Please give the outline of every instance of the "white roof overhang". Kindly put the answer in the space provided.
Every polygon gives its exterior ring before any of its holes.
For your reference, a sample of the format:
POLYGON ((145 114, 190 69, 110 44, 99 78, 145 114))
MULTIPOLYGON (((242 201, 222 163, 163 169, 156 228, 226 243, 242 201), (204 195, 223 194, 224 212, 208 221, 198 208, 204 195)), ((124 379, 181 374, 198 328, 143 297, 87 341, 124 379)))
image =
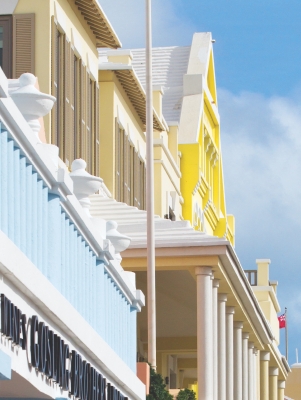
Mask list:
MULTIPOLYGON (((100 63, 98 68, 102 71, 114 71, 115 74, 126 93, 143 124, 146 129, 146 95, 144 89, 141 84, 132 66, 127 64, 111 63, 105 62, 107 63, 100 63)), ((165 128, 163 123, 154 109, 153 110, 153 129, 164 132, 165 128)))
POLYGON ((110 23, 104 12, 96 0, 73 0, 78 9, 87 23, 96 39, 96 47, 106 47, 116 49, 121 47, 121 43, 118 37, 110 23))

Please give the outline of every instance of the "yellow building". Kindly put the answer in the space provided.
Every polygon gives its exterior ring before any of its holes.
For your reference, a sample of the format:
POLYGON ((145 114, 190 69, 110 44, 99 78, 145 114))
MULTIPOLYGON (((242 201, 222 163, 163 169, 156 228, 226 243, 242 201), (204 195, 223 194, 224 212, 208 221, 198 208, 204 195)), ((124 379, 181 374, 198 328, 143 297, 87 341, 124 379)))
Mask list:
POLYGON ((291 373, 288 377, 285 392, 286 395, 288 400, 290 399, 297 400, 301 400, 301 363, 297 362, 291 366, 291 373))
MULTIPOLYGON (((197 390, 199 399, 205 400, 233 398, 239 400, 283 400, 285 384, 290 368, 284 357, 279 352, 279 330, 277 314, 280 310, 276 294, 276 283, 269 281, 269 260, 257 260, 257 269, 250 271, 244 271, 230 243, 225 238, 218 238, 194 230, 188 221, 171 221, 157 217, 155 221, 156 245, 157 356, 157 368, 168 383, 168 388, 172 390, 190 387, 197 390)), ((131 238, 131 245, 122 255, 122 267, 136 273, 137 286, 146 292, 146 255, 147 247, 145 211, 118 202, 102 194, 91 196, 91 214, 95 217, 105 218, 105 213, 109 212, 111 216, 118 224, 118 230, 131 238)), ((138 351, 140 360, 147 360, 147 314, 144 309, 138 319, 138 351)))
MULTIPOLYGON (((279 331, 277 324, 278 305, 275 284, 269 281, 268 260, 258 261, 258 271, 250 273, 258 278, 253 282, 248 280, 233 249, 234 239, 234 218, 226 214, 220 141, 220 129, 216 94, 211 33, 196 33, 190 46, 154 49, 154 154, 155 178, 157 313, 157 368, 166 380, 169 388, 192 387, 197 388, 199 400, 282 400, 289 367, 278 349, 279 331)), ((137 274, 137 287, 146 290, 146 256, 145 169, 147 161, 145 157, 145 83, 143 50, 123 51, 113 50, 97 52, 97 47, 118 48, 121 44, 96 0, 17 0, 8 3, 1 21, 3 32, 13 32, 3 41, 3 54, 8 51, 9 57, 5 66, 14 78, 27 71, 34 72, 39 78, 40 90, 58 97, 50 119, 45 118, 44 130, 40 132, 40 140, 59 145, 61 159, 69 166, 73 159, 81 157, 87 161, 89 172, 103 177, 107 186, 102 193, 92 196, 91 216, 117 220, 119 232, 132 238, 131 247, 123 253, 122 267, 137 274), (10 43, 14 43, 13 52, 9 53, 10 43)), ((146 311, 142 311, 138 321, 138 352, 141 359, 145 358, 147 347, 147 326, 146 311)))
POLYGON ((216 89, 212 38, 211 33, 194 34, 187 71, 183 83, 183 99, 179 129, 179 149, 182 155, 181 160, 181 170, 182 174, 181 187, 184 199, 183 214, 184 218, 190 220, 195 228, 220 237, 226 237, 234 245, 234 216, 227 216, 226 209, 222 162, 222 157, 220 137, 220 119, 219 115, 216 89))
MULTIPOLYGON (((214 74, 211 33, 199 33, 194 35, 191 47, 153 48, 154 117, 161 125, 154 129, 154 148, 156 216, 155 221, 156 243, 157 348, 157 367, 171 390, 190 387, 197 391, 199 399, 280 400, 284 399, 284 386, 290 369, 285 359, 279 352, 279 332, 277 314, 280 309, 276 295, 276 283, 269 282, 269 260, 258 260, 258 270, 248 271, 248 280, 233 249, 234 239, 234 218, 226 214, 220 142, 220 133, 214 74), (171 156, 180 174, 175 177, 172 173, 174 165, 165 161, 171 156)), ((133 50, 101 51, 99 69, 100 97, 103 89, 103 130, 100 137, 105 141, 109 136, 110 146, 103 142, 105 159, 101 173, 114 198, 103 194, 91 196, 92 216, 104 218, 107 210, 118 224, 118 230, 132 239, 130 248, 122 253, 124 269, 136 272, 138 286, 146 291, 146 213, 132 201, 125 197, 119 185, 120 174, 116 165, 126 168, 126 163, 117 163, 116 158, 122 159, 118 150, 118 131, 122 131, 123 144, 130 142, 132 152, 137 152, 140 157, 145 145, 143 120, 135 108, 139 91, 142 95, 141 107, 145 107, 144 87, 145 83, 144 49, 133 50), (125 85, 131 81, 131 90, 125 85), (105 171, 107 164, 112 167, 105 171), (109 159, 113 153, 114 161, 109 159)), ((147 312, 142 312, 138 321, 138 339, 139 358, 144 361, 147 356, 147 312)), ((124 183, 127 175, 120 171, 124 183)))
MULTIPOLYGON (((162 112, 168 126, 168 141, 173 143, 175 158, 180 169, 180 190, 179 197, 174 201, 181 203, 182 214, 176 213, 176 219, 189 220, 195 229, 213 235, 227 238, 233 245, 235 232, 234 217, 226 214, 226 206, 224 186, 220 137, 220 120, 218 111, 212 42, 211 33, 194 33, 191 45, 186 47, 165 47, 153 49, 153 81, 154 87, 163 87, 162 112)), ((132 63, 142 83, 145 84, 145 67, 144 50, 132 50, 134 58, 132 63)), ((155 169, 157 164, 156 153, 156 147, 160 139, 155 134, 154 138, 155 154, 155 169)), ((158 181, 161 177, 158 173, 158 181)))
POLYGON ((1 12, 6 15, 1 17, 0 26, 3 31, 3 54, 7 54, 4 70, 8 77, 17 78, 24 72, 32 72, 37 76, 40 89, 44 92, 53 94, 58 99, 50 115, 44 118, 45 131, 40 132, 41 140, 58 145, 61 158, 69 168, 73 160, 80 157, 87 160, 87 170, 99 176, 99 98, 98 75, 98 56, 97 47, 103 47, 116 48, 121 46, 119 40, 96 0, 40 0, 15 0, 8 2, 1 8, 1 12))
MULTIPOLYGON (((211 33, 196 33, 193 38, 191 46, 181 47, 153 48, 154 142, 155 200, 155 213, 160 216, 178 220, 189 220, 195 229, 229 239, 234 245, 234 217, 226 214, 221 152, 219 116, 217 104, 211 33)), ((132 163, 136 153, 144 164, 145 144, 145 53, 144 48, 131 50, 100 51, 99 75, 101 114, 100 118, 101 164, 100 172, 113 196, 117 200, 144 209, 145 205, 132 193, 137 170, 132 163), (119 143, 128 143, 129 149, 123 148, 124 155, 118 149, 119 143), (117 137, 124 135, 123 142, 117 137), (127 168, 132 164, 132 172, 127 168), (119 167, 124 164, 124 171, 119 167), (127 156, 133 152, 134 156, 127 156)))
MULTIPOLYGON (((103 51, 99 52, 100 118, 100 174, 115 199, 143 210, 146 206, 145 190, 146 144, 145 132, 146 119, 146 97, 143 83, 138 77, 136 69, 133 64, 133 54, 131 50, 103 51)), ((162 86, 154 86, 153 90, 154 106, 154 153, 155 185, 155 214, 175 219, 182 218, 180 183, 180 169, 178 153, 178 134, 177 129, 168 127, 162 112, 162 100, 164 96, 162 86)))

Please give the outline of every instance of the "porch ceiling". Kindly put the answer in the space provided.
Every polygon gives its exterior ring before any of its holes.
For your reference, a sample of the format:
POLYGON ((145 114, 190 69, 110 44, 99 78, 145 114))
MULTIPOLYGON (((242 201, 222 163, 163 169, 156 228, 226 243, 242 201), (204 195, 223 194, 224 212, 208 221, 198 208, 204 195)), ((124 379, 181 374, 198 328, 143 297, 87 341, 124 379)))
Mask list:
MULTIPOLYGON (((196 282, 188 271, 160 271, 156 273, 156 289, 157 311, 157 337, 179 337, 196 336, 197 325, 196 320, 196 282)), ((142 332, 147 330, 147 308, 143 307, 142 312, 138 314, 138 325, 142 332)), ((146 272, 137 272, 136 279, 137 287, 146 293, 147 289, 146 282, 146 272)))

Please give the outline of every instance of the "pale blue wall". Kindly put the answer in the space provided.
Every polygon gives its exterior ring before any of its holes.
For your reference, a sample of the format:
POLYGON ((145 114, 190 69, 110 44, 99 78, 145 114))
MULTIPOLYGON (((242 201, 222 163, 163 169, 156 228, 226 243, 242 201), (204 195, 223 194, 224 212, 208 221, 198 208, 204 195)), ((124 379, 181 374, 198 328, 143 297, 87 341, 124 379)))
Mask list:
POLYGON ((43 181, 26 158, 21 154, 20 150, 2 125, 0 137, 0 228, 26 255, 99 334, 132 369, 136 372, 136 313, 106 270, 103 262, 96 259, 96 256, 70 219, 62 209, 59 196, 49 193, 43 181))
MULTIPOLYGON (((0 381, 3 380, 10 380, 11 378, 11 357, 7 354, 0 350, 0 381)), ((0 382, 0 386, 1 388, 1 384, 0 382)))

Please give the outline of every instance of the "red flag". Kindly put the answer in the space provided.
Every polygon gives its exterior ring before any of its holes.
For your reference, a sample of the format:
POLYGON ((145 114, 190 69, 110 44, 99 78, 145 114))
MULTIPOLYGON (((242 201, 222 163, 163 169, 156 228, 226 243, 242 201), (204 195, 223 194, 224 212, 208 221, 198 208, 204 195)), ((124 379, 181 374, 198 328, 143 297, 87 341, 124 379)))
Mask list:
POLYGON ((286 327, 286 315, 284 314, 280 315, 278 318, 279 324, 279 328, 281 329, 286 327))

